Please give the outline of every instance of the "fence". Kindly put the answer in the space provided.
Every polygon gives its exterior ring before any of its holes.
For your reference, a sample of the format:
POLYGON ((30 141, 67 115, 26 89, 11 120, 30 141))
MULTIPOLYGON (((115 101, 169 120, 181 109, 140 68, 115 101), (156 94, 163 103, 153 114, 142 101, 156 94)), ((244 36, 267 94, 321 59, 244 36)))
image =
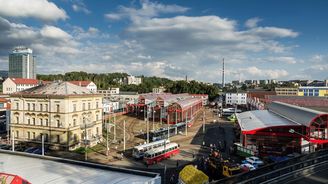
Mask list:
POLYGON ((220 180, 212 182, 213 183, 225 183, 229 184, 236 183, 245 183, 249 184, 258 183, 264 182, 270 179, 276 178, 295 171, 322 162, 328 161, 328 149, 324 150, 322 150, 312 153, 293 158, 288 160, 277 163, 271 164, 253 171, 252 171, 245 173, 240 174, 230 178, 227 178, 220 180))

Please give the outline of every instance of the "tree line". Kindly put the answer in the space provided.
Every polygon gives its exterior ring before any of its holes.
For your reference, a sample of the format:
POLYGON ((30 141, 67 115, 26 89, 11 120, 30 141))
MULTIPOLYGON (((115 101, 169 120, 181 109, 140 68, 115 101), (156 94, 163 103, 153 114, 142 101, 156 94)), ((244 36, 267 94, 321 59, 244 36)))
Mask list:
POLYGON ((81 72, 70 72, 63 74, 51 74, 47 75, 43 74, 38 74, 37 77, 38 80, 52 81, 57 80, 67 81, 78 80, 85 80, 92 81, 96 84, 98 89, 106 89, 115 87, 119 87, 121 91, 134 91, 140 93, 147 93, 152 92, 152 89, 158 87, 163 86, 166 90, 166 92, 170 92, 175 94, 178 93, 204 94, 208 94, 210 99, 213 99, 219 92, 219 87, 200 82, 192 80, 193 81, 178 80, 180 81, 174 81, 167 78, 163 78, 152 76, 153 77, 142 76, 138 76, 142 78, 142 83, 138 85, 128 85, 120 83, 120 79, 121 80, 129 75, 126 73, 99 73, 101 74, 93 73, 81 72))

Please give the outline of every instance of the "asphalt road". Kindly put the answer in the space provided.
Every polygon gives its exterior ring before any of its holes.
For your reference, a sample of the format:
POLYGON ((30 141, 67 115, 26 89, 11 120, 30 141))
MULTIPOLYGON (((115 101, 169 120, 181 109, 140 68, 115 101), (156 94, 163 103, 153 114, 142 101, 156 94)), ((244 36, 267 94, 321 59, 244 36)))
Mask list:
POLYGON ((288 183, 289 184, 327 184, 328 182, 328 167, 327 169, 313 174, 308 176, 302 177, 298 179, 288 183))

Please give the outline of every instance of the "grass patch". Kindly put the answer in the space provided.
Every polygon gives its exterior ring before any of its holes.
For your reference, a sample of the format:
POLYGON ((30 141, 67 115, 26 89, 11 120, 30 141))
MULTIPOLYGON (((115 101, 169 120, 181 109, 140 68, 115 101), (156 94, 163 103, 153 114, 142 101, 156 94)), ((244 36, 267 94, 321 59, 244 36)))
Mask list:
POLYGON ((75 149, 73 152, 81 154, 85 154, 85 152, 86 150, 88 154, 89 153, 93 152, 92 149, 89 148, 85 149, 85 147, 82 147, 75 149))

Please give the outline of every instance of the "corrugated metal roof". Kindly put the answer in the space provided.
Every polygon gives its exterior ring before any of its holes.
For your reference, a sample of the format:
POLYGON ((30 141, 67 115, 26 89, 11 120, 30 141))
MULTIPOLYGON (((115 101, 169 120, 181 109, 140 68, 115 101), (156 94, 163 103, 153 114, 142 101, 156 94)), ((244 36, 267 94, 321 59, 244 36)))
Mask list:
POLYGON ((202 99, 200 98, 189 98, 175 102, 176 104, 180 105, 180 106, 183 110, 184 108, 192 105, 196 103, 197 102, 202 101, 202 99))
POLYGON ((267 110, 255 110, 253 111, 248 111, 241 113, 236 113, 236 115, 237 119, 242 131, 249 131, 253 130, 266 128, 280 126, 301 126, 291 121, 271 112, 267 110))
POLYGON ((276 101, 269 104, 268 105, 268 110, 280 116, 296 123, 299 124, 309 127, 312 120, 319 115, 323 114, 327 114, 327 113, 311 109, 298 106, 276 101))
POLYGON ((138 171, 129 169, 117 168, 107 166, 103 169, 98 168, 89 166, 82 166, 77 163, 62 162, 59 158, 43 159, 34 157, 11 154, 0 152, 0 159, 1 163, 0 167, 2 172, 9 173, 13 173, 22 177, 30 182, 34 184, 43 183, 58 183, 65 184, 84 183, 88 184, 97 183, 115 184, 120 183, 124 184, 139 183, 151 183, 157 174, 142 171, 138 171), (57 159, 60 161, 52 161, 57 159))

